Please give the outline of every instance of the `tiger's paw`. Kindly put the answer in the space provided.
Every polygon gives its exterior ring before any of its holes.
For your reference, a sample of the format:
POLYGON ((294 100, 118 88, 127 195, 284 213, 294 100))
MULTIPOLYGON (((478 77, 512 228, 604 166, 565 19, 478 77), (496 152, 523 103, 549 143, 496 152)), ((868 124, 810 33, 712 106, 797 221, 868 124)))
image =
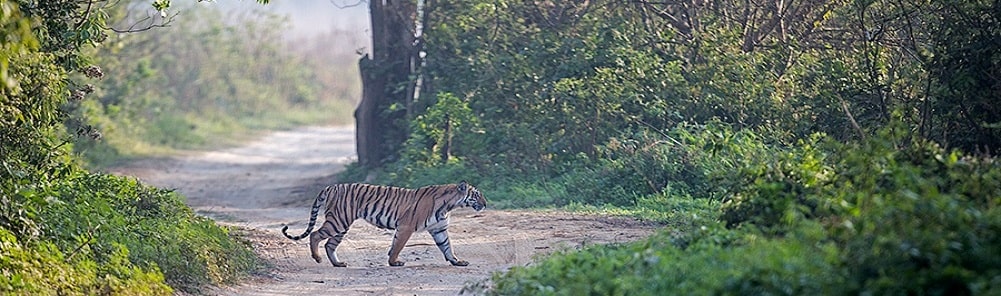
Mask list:
POLYGON ((452 265, 455 266, 468 266, 469 264, 469 262, 462 260, 456 260, 455 262, 451 262, 452 265))
POLYGON ((396 267, 403 266, 404 266, 405 263, 401 261, 397 261, 393 262, 392 261, 388 263, 390 264, 388 265, 396 267))
POLYGON ((332 265, 335 267, 345 267, 348 265, 344 262, 332 262, 332 265))

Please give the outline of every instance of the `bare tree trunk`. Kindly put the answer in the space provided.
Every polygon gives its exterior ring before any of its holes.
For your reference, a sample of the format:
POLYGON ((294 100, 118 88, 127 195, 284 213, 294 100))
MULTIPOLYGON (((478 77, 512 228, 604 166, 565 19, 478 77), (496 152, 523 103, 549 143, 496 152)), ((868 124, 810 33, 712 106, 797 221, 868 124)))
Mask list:
POLYGON ((442 147, 440 152, 441 156, 442 164, 447 164, 451 154, 452 134, 452 125, 449 114, 445 114, 444 134, 443 139, 442 147))
POLYGON ((370 139, 376 134, 372 131, 377 128, 374 124, 375 122, 372 117, 375 115, 375 101, 372 94, 372 71, 366 69, 372 66, 372 62, 367 54, 359 60, 359 67, 363 86, 362 91, 362 98, 354 113, 356 121, 356 153, 360 164, 367 167, 377 163, 377 160, 373 162, 373 158, 378 159, 382 157, 373 157, 371 153, 376 150, 373 143, 378 143, 378 139, 370 139))
POLYGON ((393 105, 409 107, 413 94, 415 81, 411 78, 414 71, 412 62, 415 43, 415 34, 414 29, 417 6, 413 0, 369 0, 372 34, 372 55, 362 57, 359 63, 363 86, 362 98, 355 112, 358 162, 365 167, 376 167, 392 159, 407 137, 407 111, 405 107, 390 111, 393 105))

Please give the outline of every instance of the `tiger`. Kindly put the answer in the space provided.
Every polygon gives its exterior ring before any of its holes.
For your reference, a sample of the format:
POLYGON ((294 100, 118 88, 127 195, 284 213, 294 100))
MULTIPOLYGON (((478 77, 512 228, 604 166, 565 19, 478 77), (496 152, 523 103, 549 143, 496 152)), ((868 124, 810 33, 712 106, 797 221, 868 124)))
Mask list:
POLYGON ((452 251, 447 230, 449 223, 449 212, 456 208, 469 207, 480 213, 486 206, 487 202, 479 190, 463 181, 457 184, 433 185, 416 189, 357 183, 345 183, 328 186, 318 194, 313 204, 307 228, 303 234, 296 236, 289 236, 287 224, 281 230, 285 237, 296 241, 310 235, 310 251, 317 264, 322 262, 318 249, 319 243, 326 239, 325 248, 328 259, 334 267, 347 267, 346 263, 339 260, 335 250, 354 221, 362 219, 377 227, 384 229, 395 230, 388 261, 390 266, 403 266, 405 262, 399 261, 399 254, 413 233, 426 229, 448 262, 455 266, 468 266, 469 262, 456 258, 452 251), (319 229, 312 233, 320 208, 325 210, 325 221, 319 229))

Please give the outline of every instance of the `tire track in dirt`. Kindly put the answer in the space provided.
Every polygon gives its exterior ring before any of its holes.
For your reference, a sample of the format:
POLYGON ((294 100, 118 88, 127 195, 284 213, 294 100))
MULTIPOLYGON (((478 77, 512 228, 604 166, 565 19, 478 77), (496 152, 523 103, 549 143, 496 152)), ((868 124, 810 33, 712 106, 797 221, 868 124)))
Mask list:
MULTIPOLYGON (((494 272, 533 262, 536 256, 567 248, 578 248, 584 245, 633 241, 651 234, 657 226, 629 219, 576 214, 559 211, 496 210, 489 207, 479 214, 465 208, 453 212, 449 231, 456 256, 471 263, 466 267, 452 267, 444 259, 427 233, 415 234, 401 254, 405 267, 388 267, 386 254, 392 239, 393 232, 379 229, 360 221, 355 223, 338 249, 339 257, 348 264, 348 268, 334 268, 328 262, 316 263, 309 255, 308 240, 290 241, 280 234, 282 225, 290 225, 289 234, 303 232, 315 196, 322 188, 336 181, 335 175, 347 164, 355 160, 354 127, 305 127, 292 130, 271 133, 243 146, 216 151, 189 153, 179 157, 142 160, 111 169, 112 173, 135 176, 146 183, 165 188, 173 188, 187 197, 187 204, 200 214, 210 217, 223 224, 242 228, 258 253, 274 265, 274 271, 235 286, 215 288, 207 293, 223 295, 456 295, 468 283, 483 281, 494 272)), ((489 201, 491 189, 478 187, 489 201)))

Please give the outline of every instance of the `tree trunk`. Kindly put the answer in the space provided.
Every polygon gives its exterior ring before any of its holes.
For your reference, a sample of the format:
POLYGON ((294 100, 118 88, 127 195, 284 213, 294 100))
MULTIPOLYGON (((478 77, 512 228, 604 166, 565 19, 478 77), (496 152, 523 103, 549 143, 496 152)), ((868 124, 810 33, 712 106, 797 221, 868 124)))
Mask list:
POLYGON ((392 159, 407 137, 407 108, 412 100, 415 82, 412 78, 415 40, 414 29, 417 5, 413 0, 378 0, 369 1, 372 33, 372 54, 362 57, 359 63, 363 86, 361 100, 355 112, 358 162, 363 166, 371 168, 377 167, 392 159))
POLYGON ((441 155, 442 165, 447 164, 450 157, 451 152, 452 134, 452 126, 450 118, 446 112, 444 120, 444 134, 441 145, 441 155))

